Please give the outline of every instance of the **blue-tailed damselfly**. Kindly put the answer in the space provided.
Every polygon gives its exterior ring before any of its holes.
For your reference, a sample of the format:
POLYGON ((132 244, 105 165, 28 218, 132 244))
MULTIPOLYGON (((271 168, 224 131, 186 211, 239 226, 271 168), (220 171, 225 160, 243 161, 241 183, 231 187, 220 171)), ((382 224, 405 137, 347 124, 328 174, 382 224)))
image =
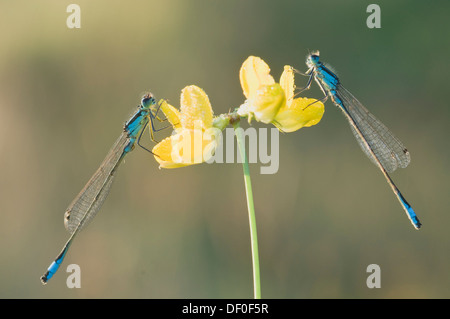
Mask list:
POLYGON ((152 139, 154 130, 153 121, 157 117, 158 109, 154 97, 150 94, 145 94, 141 100, 141 104, 128 121, 124 124, 123 131, 95 173, 68 207, 64 215, 64 225, 71 235, 60 253, 49 267, 45 274, 41 277, 41 281, 44 285, 51 279, 58 269, 63 261, 72 242, 81 229, 87 225, 95 216, 104 202, 109 192, 116 172, 120 164, 126 155, 133 150, 136 143, 147 151, 151 152, 140 144, 140 139, 146 127, 150 123, 149 127, 152 139))
POLYGON ((358 143, 364 152, 375 165, 380 169, 394 193, 404 209, 411 222, 416 229, 420 228, 421 224, 413 209, 403 196, 388 174, 394 171, 399 167, 403 168, 407 167, 410 161, 410 154, 400 141, 388 130, 388 128, 377 119, 346 89, 342 86, 338 77, 319 60, 319 52, 314 52, 308 55, 306 63, 309 68, 305 75, 310 76, 306 87, 301 90, 309 89, 313 78, 325 95, 323 102, 330 98, 333 102, 345 115, 350 125, 352 131, 358 143))

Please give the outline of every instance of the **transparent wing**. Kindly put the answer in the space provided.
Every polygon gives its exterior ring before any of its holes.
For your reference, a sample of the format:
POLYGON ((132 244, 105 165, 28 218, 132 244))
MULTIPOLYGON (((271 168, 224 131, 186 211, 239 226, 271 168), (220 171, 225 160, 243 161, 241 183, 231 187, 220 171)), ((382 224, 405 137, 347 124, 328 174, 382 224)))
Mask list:
POLYGON ((350 122, 350 126, 355 137, 363 151, 376 166, 378 160, 387 172, 393 172, 399 167, 403 168, 407 167, 410 162, 410 154, 401 142, 391 133, 387 127, 383 124, 373 115, 347 90, 343 86, 339 85, 337 89, 337 95, 342 101, 345 109, 340 106, 345 115, 349 116, 349 121, 354 123, 357 127, 373 152, 370 151, 353 125, 350 122), (376 157, 376 160, 373 156, 373 153, 376 157))
POLYGON ((130 141, 130 139, 124 131, 115 143, 98 169, 78 195, 76 197, 66 210, 64 220, 66 229, 71 233, 80 230, 85 226, 93 219, 105 200, 110 190, 116 170, 124 155, 125 155, 124 150, 130 141))

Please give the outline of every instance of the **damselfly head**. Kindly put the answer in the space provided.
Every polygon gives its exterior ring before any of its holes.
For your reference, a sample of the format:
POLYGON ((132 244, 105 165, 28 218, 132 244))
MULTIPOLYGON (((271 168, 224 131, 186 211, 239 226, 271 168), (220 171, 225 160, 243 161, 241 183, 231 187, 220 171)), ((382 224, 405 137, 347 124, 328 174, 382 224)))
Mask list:
POLYGON ((319 61, 320 52, 318 51, 314 51, 308 55, 306 61, 307 66, 310 68, 316 67, 319 61))
POLYGON ((141 105, 145 108, 150 108, 151 106, 156 104, 156 101, 154 97, 151 93, 148 93, 144 95, 141 100, 141 105))

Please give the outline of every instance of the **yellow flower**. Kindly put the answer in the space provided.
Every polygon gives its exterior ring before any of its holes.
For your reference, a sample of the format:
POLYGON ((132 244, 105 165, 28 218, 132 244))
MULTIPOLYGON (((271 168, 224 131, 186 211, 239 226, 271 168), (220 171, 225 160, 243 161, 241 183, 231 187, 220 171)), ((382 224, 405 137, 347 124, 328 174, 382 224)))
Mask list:
POLYGON ((292 132, 301 128, 311 126, 317 124, 322 118, 324 111, 323 103, 314 99, 302 98, 294 98, 294 92, 295 88, 293 67, 285 66, 284 70, 279 83, 276 83, 271 75, 269 66, 259 57, 251 56, 242 64, 240 71, 240 81, 244 94, 247 99, 244 104, 239 107, 238 112, 239 116, 248 116, 250 122, 253 117, 258 121, 265 123, 273 123, 280 131, 287 132, 292 132))
POLYGON ((304 127, 309 127, 318 123, 321 119, 324 113, 324 107, 323 103, 315 99, 305 98, 294 98, 294 92, 295 88, 294 79, 294 69, 290 66, 286 65, 280 79, 280 84, 286 95, 286 103, 282 106, 281 106, 272 123, 281 131, 286 132, 292 132, 304 127))
POLYGON ((181 94, 180 111, 163 100, 161 104, 161 108, 167 119, 174 129, 174 134, 166 138, 156 145, 152 151, 161 168, 176 168, 201 163, 212 157, 217 146, 217 132, 221 131, 213 126, 213 113, 209 99, 205 92, 197 86, 192 85, 184 88, 181 94))
POLYGON ((240 71, 240 81, 244 94, 247 99, 245 103, 238 109, 238 114, 242 116, 249 116, 249 122, 253 117, 258 121, 265 123, 271 123, 279 109, 285 102, 285 95, 283 90, 280 85, 276 83, 271 75, 269 66, 259 57, 250 56, 242 65, 240 71))

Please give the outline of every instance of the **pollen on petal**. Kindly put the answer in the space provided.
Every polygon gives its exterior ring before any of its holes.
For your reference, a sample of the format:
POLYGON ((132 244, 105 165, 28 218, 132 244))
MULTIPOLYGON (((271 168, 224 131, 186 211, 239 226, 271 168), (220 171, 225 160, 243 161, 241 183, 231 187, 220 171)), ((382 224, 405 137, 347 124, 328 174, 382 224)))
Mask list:
POLYGON ((249 104, 248 108, 253 114, 256 120, 267 124, 268 123, 272 122, 272 121, 279 110, 285 103, 285 95, 283 90, 279 84, 275 83, 276 84, 270 85, 262 86, 257 92, 254 99, 249 100, 249 104))
POLYGON ((274 79, 270 74, 270 69, 268 65, 261 58, 253 56, 249 56, 242 65, 240 69, 240 80, 242 89, 244 94, 247 99, 251 98, 262 85, 270 85, 275 83, 274 79))
POLYGON ((211 105, 208 97, 204 91, 200 88, 194 85, 185 87, 182 91, 180 103, 181 119, 180 117, 182 128, 192 129, 197 128, 195 125, 201 124, 200 125, 202 129, 206 129, 212 127, 213 119, 213 113, 211 105))
POLYGON ((286 105, 288 106, 292 103, 294 96, 295 85, 294 78, 294 71, 292 67, 288 65, 285 65, 284 70, 280 78, 280 84, 284 91, 286 95, 286 105))

